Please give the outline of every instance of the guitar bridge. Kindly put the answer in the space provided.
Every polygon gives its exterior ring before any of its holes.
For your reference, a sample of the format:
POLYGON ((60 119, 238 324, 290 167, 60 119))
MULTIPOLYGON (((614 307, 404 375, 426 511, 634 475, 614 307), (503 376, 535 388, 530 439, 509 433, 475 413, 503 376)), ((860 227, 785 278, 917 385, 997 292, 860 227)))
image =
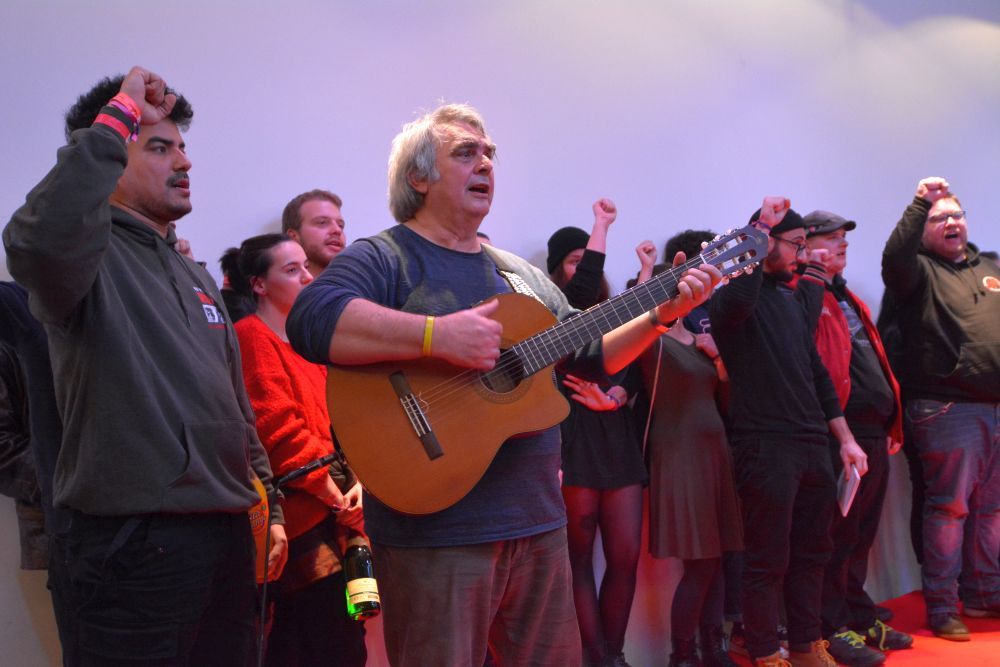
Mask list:
POLYGON ((400 370, 388 376, 390 381, 404 411, 410 422, 415 434, 420 441, 429 459, 433 460, 440 457, 444 453, 436 436, 431 427, 426 415, 417 398, 413 393, 405 376, 400 370))

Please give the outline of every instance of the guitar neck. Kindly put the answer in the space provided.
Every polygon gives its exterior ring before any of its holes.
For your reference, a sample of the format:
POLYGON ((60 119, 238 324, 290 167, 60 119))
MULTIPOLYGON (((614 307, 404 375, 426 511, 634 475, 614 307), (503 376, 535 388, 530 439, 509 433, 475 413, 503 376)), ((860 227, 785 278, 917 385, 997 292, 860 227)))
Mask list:
POLYGON ((526 376, 537 372, 666 301, 670 300, 678 294, 679 279, 686 270, 700 265, 706 261, 701 255, 693 259, 567 319, 514 345, 511 349, 521 361, 526 376))

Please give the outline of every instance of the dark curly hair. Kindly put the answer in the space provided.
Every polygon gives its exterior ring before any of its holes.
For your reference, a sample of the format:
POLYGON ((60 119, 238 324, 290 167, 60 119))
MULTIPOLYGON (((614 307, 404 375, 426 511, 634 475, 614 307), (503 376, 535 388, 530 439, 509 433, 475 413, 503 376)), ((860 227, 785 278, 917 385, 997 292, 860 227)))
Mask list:
MULTIPOLYGON (((119 92, 125 75, 118 75, 114 77, 107 77, 101 80, 85 93, 79 96, 76 102, 65 114, 65 135, 68 142, 73 131, 91 126, 103 106, 119 92)), ((178 99, 168 117, 184 132, 189 128, 193 115, 193 110, 190 103, 179 93, 168 88, 168 91, 176 95, 178 99)))
POLYGON ((701 242, 711 242, 716 235, 714 232, 703 230, 693 230, 689 229, 675 235, 668 240, 665 246, 663 260, 669 267, 672 263, 674 257, 678 251, 683 251, 688 259, 700 254, 702 250, 701 242))

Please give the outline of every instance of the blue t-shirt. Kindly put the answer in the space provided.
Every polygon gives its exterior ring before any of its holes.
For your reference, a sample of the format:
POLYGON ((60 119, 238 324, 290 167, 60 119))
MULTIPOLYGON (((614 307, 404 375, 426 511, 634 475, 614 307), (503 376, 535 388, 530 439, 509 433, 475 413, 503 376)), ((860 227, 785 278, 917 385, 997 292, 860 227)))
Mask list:
MULTIPOLYGON (((471 307, 496 294, 513 291, 488 254, 459 252, 436 245, 400 224, 374 237, 358 240, 337 256, 324 272, 299 295, 286 326, 290 341, 298 352, 316 363, 326 363, 330 340, 345 305, 358 297, 401 311, 440 316, 471 307)), ((396 513, 366 492, 364 503, 366 529, 374 541, 388 546, 409 547, 455 546, 518 538, 545 532, 565 525, 566 517, 557 476, 561 457, 559 428, 554 427, 505 441, 481 480, 457 504, 434 514, 415 516, 396 513)), ((563 318, 572 313, 561 292, 534 267, 515 257, 517 274, 526 280, 557 317, 563 318)), ((592 345, 581 353, 581 364, 594 366, 599 359, 599 345, 592 345)))

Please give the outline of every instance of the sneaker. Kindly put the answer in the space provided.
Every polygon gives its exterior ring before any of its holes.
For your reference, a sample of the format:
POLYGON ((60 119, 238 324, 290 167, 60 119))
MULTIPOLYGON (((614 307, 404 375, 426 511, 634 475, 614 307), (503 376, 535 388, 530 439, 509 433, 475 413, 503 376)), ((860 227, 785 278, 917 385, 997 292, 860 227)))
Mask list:
POLYGON ((896 630, 886 624, 880 620, 876 620, 874 625, 864 633, 865 640, 869 645, 874 647, 881 651, 909 649, 913 644, 913 639, 910 635, 896 630))
POLYGON ((891 621, 894 615, 893 611, 883 606, 875 605, 875 612, 876 618, 884 623, 887 623, 891 621))
POLYGON ((852 667, 872 667, 883 664, 887 657, 880 652, 868 647, 861 635, 853 631, 846 629, 833 635, 829 639, 829 652, 839 663, 852 667))
POLYGON ((790 651, 788 662, 790 663, 791 667, 837 667, 837 662, 832 655, 828 652, 829 642, 821 639, 811 643, 809 652, 802 652, 790 651))
POLYGON ((963 642, 971 639, 968 627, 954 614, 949 613, 930 615, 929 623, 930 628, 935 635, 947 640, 963 642))
POLYGON ((1000 618, 1000 609, 988 608, 972 608, 968 606, 963 606, 963 615, 972 618, 1000 618))
POLYGON ((778 652, 766 657, 758 658, 754 661, 755 667, 791 667, 791 664, 778 652))
MULTIPOLYGON (((746 640, 743 628, 743 624, 739 622, 734 622, 731 628, 728 643, 728 652, 741 656, 750 657, 749 652, 746 646, 746 640)), ((789 658, 789 653, 786 646, 780 645, 778 653, 781 659, 787 661, 789 658)), ((779 633, 779 642, 782 636, 779 633)))

